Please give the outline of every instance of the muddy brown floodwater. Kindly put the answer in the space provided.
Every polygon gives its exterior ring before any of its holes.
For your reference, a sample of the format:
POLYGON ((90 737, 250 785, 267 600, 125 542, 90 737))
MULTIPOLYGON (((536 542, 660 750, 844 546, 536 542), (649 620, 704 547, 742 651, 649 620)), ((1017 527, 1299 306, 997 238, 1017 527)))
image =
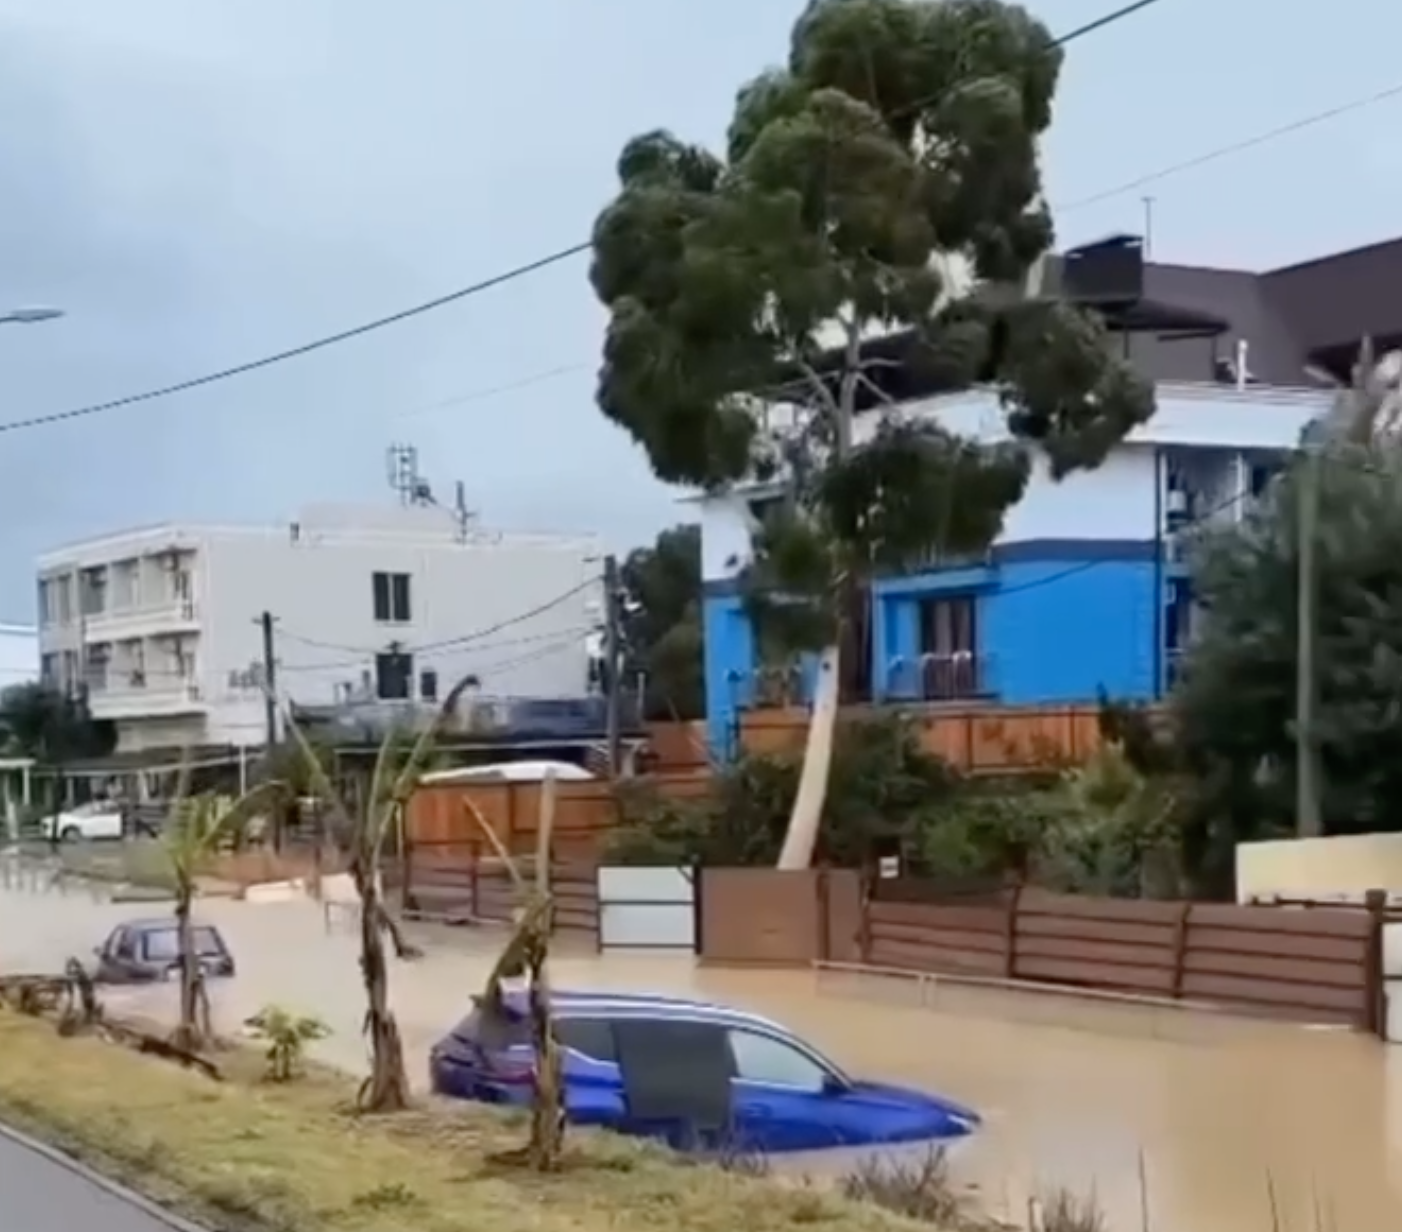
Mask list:
MULTIPOLYGON (((1073 1000, 832 974, 699 970, 687 959, 562 954, 552 965, 557 986, 683 993, 718 999, 770 1015, 803 1034, 855 1073, 935 1090, 975 1106, 987 1119, 984 1130, 954 1153, 955 1170, 980 1188, 988 1208, 1017 1218, 1029 1193, 1053 1184, 1096 1190, 1109 1218, 1109 1232, 1138 1232, 1146 1209, 1153 1232, 1269 1232, 1274 1201, 1283 1229, 1393 1232, 1402 1226, 1402 1055, 1368 1038, 1164 1010, 1088 1005, 1073 1000)), ((359 1070, 365 1064, 359 1029, 362 1011, 354 938, 344 931, 327 935, 320 909, 308 903, 256 906, 210 900, 201 913, 224 929, 239 959, 240 977, 217 990, 214 1010, 226 1029, 270 1001, 316 1012, 334 1032, 319 1048, 325 1060, 359 1070)), ((479 988, 495 952, 492 938, 458 930, 425 934, 426 958, 393 968, 392 993, 416 1082, 424 1079, 427 1049, 479 988)), ((162 910, 102 903, 83 893, 66 896, 0 890, 0 951, 5 969, 45 967, 71 954, 88 955, 114 921, 162 910)), ((165 988, 113 993, 109 1001, 172 1014, 175 990, 165 988)), ((849 1162, 814 1155, 785 1165, 827 1172, 849 1162)))

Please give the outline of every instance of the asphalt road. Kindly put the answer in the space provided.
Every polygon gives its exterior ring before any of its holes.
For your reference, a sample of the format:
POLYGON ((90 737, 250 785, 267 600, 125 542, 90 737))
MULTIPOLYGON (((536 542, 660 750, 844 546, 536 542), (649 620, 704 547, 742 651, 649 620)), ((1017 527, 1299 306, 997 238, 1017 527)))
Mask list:
POLYGON ((82 1175, 0 1133, 0 1227, 6 1232, 172 1232, 172 1225, 82 1175))

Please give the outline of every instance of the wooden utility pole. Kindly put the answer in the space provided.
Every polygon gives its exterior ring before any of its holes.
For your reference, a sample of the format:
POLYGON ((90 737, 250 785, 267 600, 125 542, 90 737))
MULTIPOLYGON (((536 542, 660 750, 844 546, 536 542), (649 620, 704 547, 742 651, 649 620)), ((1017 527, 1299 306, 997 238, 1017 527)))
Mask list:
POLYGON ((606 723, 608 762, 611 777, 617 778, 622 770, 621 710, 622 692, 622 611, 623 597, 617 556, 610 554, 604 558, 605 616, 604 668, 606 688, 606 723))

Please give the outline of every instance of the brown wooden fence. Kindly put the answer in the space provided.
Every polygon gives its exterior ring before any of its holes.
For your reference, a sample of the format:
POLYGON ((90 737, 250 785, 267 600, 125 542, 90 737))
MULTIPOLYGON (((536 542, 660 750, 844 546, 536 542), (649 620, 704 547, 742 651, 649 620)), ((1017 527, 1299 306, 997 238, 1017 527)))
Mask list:
MULTIPOLYGON (((518 897, 509 873, 499 860, 482 854, 479 848, 448 845, 418 847, 409 860, 396 861, 385 873, 386 890, 402 901, 409 917, 465 925, 503 925, 511 923, 518 897)), ((596 866, 591 862, 558 862, 551 869, 551 887, 555 900, 555 934, 581 939, 592 945, 597 945, 599 911, 596 866)), ((530 876, 530 861, 523 858, 523 875, 530 876)))
MULTIPOLYGON (((510 852, 533 849, 540 810, 541 783, 533 782, 488 781, 482 782, 422 786, 415 791, 407 807, 407 835, 410 846, 452 846, 474 851, 482 845, 482 833, 463 802, 470 798, 510 852)), ((572 860, 588 858, 598 851, 602 838, 618 821, 618 808, 611 783, 604 781, 557 782, 553 842, 554 848, 572 860)), ((711 787, 710 773, 681 772, 640 777, 632 782, 676 799, 705 797, 711 787)))
POLYGON ((853 963, 876 970, 926 973, 982 981, 1028 984, 1227 1007, 1238 1011, 1313 1023, 1339 1023, 1375 1031, 1380 1030, 1382 895, 1370 895, 1369 909, 1295 908, 1103 899, 1012 888, 915 902, 908 886, 900 901, 862 894, 854 872, 795 874, 771 870, 705 870, 702 878, 701 949, 703 958, 727 962, 853 963))
MULTIPOLYGON (((1043 708, 943 705, 901 707, 919 727, 923 746, 956 768, 972 774, 1001 774, 1020 773, 1085 762, 1101 744, 1098 709, 1094 706, 1043 708)), ((801 753, 809 720, 808 710, 790 708, 748 710, 741 720, 741 740, 746 751, 758 753, 801 753)), ((846 713, 856 716, 863 712, 855 707, 846 713)))

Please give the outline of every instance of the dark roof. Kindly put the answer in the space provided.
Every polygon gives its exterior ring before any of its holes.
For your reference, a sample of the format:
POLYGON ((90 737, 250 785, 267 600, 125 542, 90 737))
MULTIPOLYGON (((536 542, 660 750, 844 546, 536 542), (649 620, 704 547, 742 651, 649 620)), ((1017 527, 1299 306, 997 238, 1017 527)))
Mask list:
MULTIPOLYGON (((1098 306, 1119 350, 1153 381, 1229 382, 1226 366, 1236 358, 1239 343, 1246 343, 1247 368, 1253 382, 1284 387, 1320 386, 1319 370, 1347 380, 1363 337, 1371 337, 1378 352, 1402 347, 1402 239, 1394 239, 1272 270, 1258 271, 1144 262, 1142 291, 1131 301, 1098 306)), ((874 369, 887 397, 902 400, 944 391, 937 374, 920 372, 919 346, 912 332, 906 331, 867 342, 863 348, 901 361, 901 369, 874 369)), ((1047 295, 1062 295, 1065 258, 1056 255, 1047 261, 1041 291, 1047 295)), ((1095 248, 1139 247, 1138 237, 1112 236, 1074 252, 1095 248)), ((841 368, 841 355, 835 351, 826 365, 841 368)))

